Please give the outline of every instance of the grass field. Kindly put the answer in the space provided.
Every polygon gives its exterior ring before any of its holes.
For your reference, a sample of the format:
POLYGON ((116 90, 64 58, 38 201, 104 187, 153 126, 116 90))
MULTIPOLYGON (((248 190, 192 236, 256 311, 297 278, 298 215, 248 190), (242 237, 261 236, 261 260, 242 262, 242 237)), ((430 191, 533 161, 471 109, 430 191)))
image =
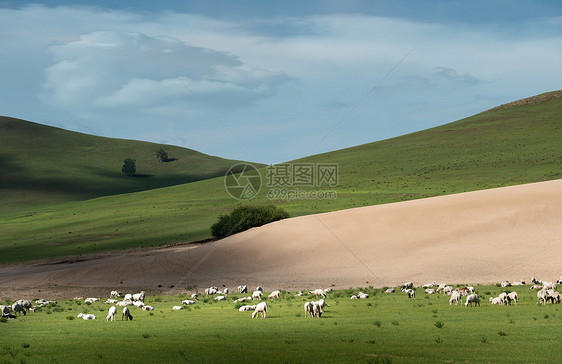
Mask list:
POLYGON ((89 306, 78 300, 59 301, 57 305, 0 324, 3 339, 0 345, 0 363, 38 362, 43 363, 140 361, 147 362, 245 362, 257 360, 271 362, 361 362, 365 363, 460 362, 482 363, 495 362, 525 363, 534 362, 552 363, 559 362, 562 352, 559 345, 562 340, 560 305, 536 306, 536 294, 528 285, 507 288, 519 292, 520 304, 510 306, 493 306, 488 303, 489 295, 496 296, 505 289, 494 286, 479 286, 475 288, 482 301, 481 307, 448 306, 449 295, 425 295, 422 288, 417 288, 417 300, 409 301, 403 293, 385 294, 379 289, 363 288, 371 297, 365 300, 349 300, 350 295, 360 289, 329 292, 326 300, 329 305, 320 319, 304 318, 303 303, 313 297, 295 297, 294 292, 284 293, 281 301, 268 302, 268 318, 251 319, 251 312, 238 312, 233 300, 241 295, 231 294, 227 302, 202 301, 181 311, 172 311, 171 307, 178 304, 189 295, 148 296, 145 302, 156 309, 148 313, 132 306, 133 321, 106 322, 105 318, 110 305, 97 302, 89 306), (93 313, 98 320, 86 321, 76 318, 78 313, 93 313))
MULTIPOLYGON (((364 206, 562 178, 562 124, 560 117, 562 98, 545 97, 541 102, 491 110, 453 123, 396 138, 305 158, 296 162, 309 163, 337 163, 339 167, 339 186, 332 189, 337 192, 337 199, 294 200, 268 199, 267 194, 271 190, 264 186, 258 196, 250 202, 232 199, 225 190, 223 176, 180 185, 128 194, 102 197, 86 201, 61 203, 52 205, 0 210, 0 264, 34 259, 139 247, 150 247, 209 238, 211 226, 219 215, 243 204, 275 204, 286 209, 293 216, 297 216, 364 206)), ((94 186, 101 183, 99 179, 92 179, 89 183, 94 186)), ((263 168, 261 174, 265 185, 267 173, 263 168)), ((298 187, 306 191, 319 188, 298 187)))

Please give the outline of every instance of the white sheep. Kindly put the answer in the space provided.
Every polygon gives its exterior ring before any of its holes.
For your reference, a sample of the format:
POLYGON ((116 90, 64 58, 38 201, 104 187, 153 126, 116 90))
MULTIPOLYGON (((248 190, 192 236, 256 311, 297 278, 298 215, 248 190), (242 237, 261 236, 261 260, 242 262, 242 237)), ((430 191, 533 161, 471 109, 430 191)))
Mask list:
POLYGON ((425 284, 421 287, 424 288, 430 288, 435 287, 437 286, 435 282, 433 282, 431 283, 425 284))
POLYGON ((270 300, 277 298, 281 299, 281 292, 278 290, 276 290, 272 292, 271 293, 268 297, 268 299, 272 299, 270 300))
POLYGON ((215 294, 218 292, 218 288, 216 287, 212 287, 205 289, 205 294, 206 296, 210 295, 214 295, 215 294))
POLYGON ((22 312, 24 315, 24 317, 27 313, 26 310, 24 308, 20 303, 16 302, 14 302, 11 307, 14 314, 18 314, 18 317, 22 312))
POLYGON ((503 292, 499 294, 498 298, 499 298, 501 302, 500 304, 503 305, 507 305, 509 300, 508 297, 507 293, 503 292))
POLYGON ((183 310, 183 307, 181 306, 174 306, 173 305, 172 310, 183 310))
POLYGON ((524 282, 526 281, 515 281, 517 282, 513 282, 512 285, 513 286, 518 286, 527 284, 524 282))
POLYGON ((133 317, 130 312, 128 308, 129 307, 124 307, 123 310, 122 316, 122 320, 125 319, 126 321, 129 320, 133 321, 133 317))
POLYGON ((322 298, 326 298, 326 295, 322 289, 316 289, 312 291, 309 291, 308 293, 309 295, 312 294, 316 295, 317 300, 320 295, 322 298))
POLYGON ((225 301, 227 298, 224 296, 218 296, 214 298, 215 300, 220 301, 225 301))
POLYGON ((434 294, 436 293, 435 289, 431 288, 426 288, 425 291, 426 294, 434 294))
POLYGON ((538 285, 542 284, 542 281, 537 280, 535 277, 532 277, 531 280, 532 283, 538 285))
POLYGON ((239 312, 250 311, 252 311, 256 309, 256 305, 244 305, 239 308, 239 312))
POLYGON ((304 307, 305 314, 305 318, 308 317, 313 317, 313 303, 311 302, 305 302, 304 307))
POLYGON ((122 294, 122 292, 115 290, 110 292, 110 298, 117 298, 121 296, 122 294))
POLYGON ((385 290, 385 293, 395 293, 395 289, 393 288, 389 288, 385 290))
POLYGON ((443 293, 446 294, 450 295, 453 291, 455 289, 451 286, 447 286, 443 288, 443 293))
POLYGON ((258 291, 262 291, 263 293, 263 290, 261 286, 257 286, 255 290, 258 291))
POLYGON ((225 296, 227 296, 229 292, 229 290, 226 286, 226 288, 224 288, 223 292, 225 296))
POLYGON ((248 293, 248 289, 246 285, 241 285, 243 286, 238 286, 238 289, 239 293, 248 293))
POLYGON ((328 306, 328 305, 325 301, 324 299, 320 299, 318 302, 318 305, 319 303, 321 309, 322 309, 323 311, 324 307, 328 306))
POLYGON ((543 288, 542 290, 537 291, 537 304, 542 303, 542 304, 546 304, 547 302, 548 294, 547 290, 543 288))
POLYGON ((490 297, 489 300, 490 303, 491 301, 491 304, 496 305, 501 305, 502 303, 502 302, 499 297, 490 297))
POLYGON ((539 290, 543 288, 543 286, 541 285, 534 285, 530 287, 530 289, 535 290, 539 290))
POLYGON ((326 294, 333 291, 333 289, 331 288, 326 288, 328 289, 324 289, 324 293, 326 294))
POLYGON ((263 316, 263 318, 266 318, 267 310, 267 306, 266 302, 259 302, 261 303, 257 304, 255 310, 252 314, 252 318, 259 317, 260 312, 263 316))
POLYGON ((548 290, 551 289, 555 290, 557 289, 557 285, 553 282, 549 282, 545 281, 543 283, 543 288, 548 290))
POLYGON ((479 297, 477 294, 472 294, 466 297, 465 307, 472 306, 472 304, 473 302, 476 307, 476 305, 480 306, 480 302, 479 297))
POLYGON ((252 300, 252 297, 241 297, 243 298, 239 298, 234 301, 234 303, 240 303, 252 300))
POLYGON ((142 310, 147 311, 152 311, 155 309, 152 306, 146 305, 142 307, 142 310))
POLYGON ((548 291, 547 289, 547 295, 546 300, 547 298, 547 304, 548 302, 553 303, 560 303, 561 299, 562 299, 560 293, 557 291, 553 289, 549 289, 548 291))
POLYGON ((196 303, 196 301, 185 299, 187 300, 183 300, 182 303, 181 301, 182 305, 191 305, 196 303))
POLYGON ((145 298, 145 292, 143 291, 139 292, 141 293, 133 294, 132 296, 132 300, 135 301, 139 301, 144 302, 145 298))
POLYGON ((107 321, 115 321, 116 314, 117 310, 115 306, 113 306, 109 308, 108 315, 106 318, 107 321))
POLYGON ((255 291, 254 291, 251 297, 252 297, 252 300, 257 299, 261 301, 261 299, 262 291, 257 290, 255 291))
POLYGON ((462 296, 460 291, 457 290, 452 292, 451 297, 449 301, 449 303, 451 306, 454 301, 455 305, 458 305, 459 300, 460 301, 462 305, 462 300, 461 298, 462 296))
POLYGON ((438 285, 436 292, 439 292, 444 290, 444 288, 448 286, 446 283, 442 283, 438 285))
POLYGON ((198 293, 195 293, 191 295, 191 299, 197 301, 198 301, 198 293))
POLYGON ((98 298, 87 298, 83 301, 86 303, 90 303, 90 304, 94 302, 100 301, 100 299, 98 298))
POLYGON ((406 289, 402 291, 407 294, 409 299, 409 300, 414 299, 415 301, 415 291, 412 289, 406 289))
POLYGON ((358 299, 358 296, 357 295, 353 295, 349 298, 352 299, 358 299))
POLYGON ((358 298, 361 299, 368 299, 369 297, 369 295, 365 293, 361 292, 360 291, 357 295, 358 298))
POLYGON ((96 316, 92 314, 87 314, 81 313, 76 317, 81 318, 84 320, 95 320, 96 318, 96 316))
POLYGON ((133 295, 131 294, 126 294, 123 299, 123 301, 133 301, 133 295))
POLYGON ((18 303, 24 308, 22 309, 26 310, 27 312, 32 311, 30 312, 35 312, 35 309, 30 300, 25 300, 21 299, 15 302, 18 303))
POLYGON ((144 302, 140 301, 137 301, 133 302, 133 305, 137 307, 142 308, 144 306, 144 302))
POLYGON ((505 281, 501 283, 501 287, 505 288, 506 287, 510 287, 511 285, 512 284, 508 281, 505 281))
POLYGON ((323 313, 323 310, 319 303, 320 302, 312 302, 313 308, 313 316, 316 318, 320 318, 323 313))
POLYGON ((9 314, 10 312, 10 306, 8 306, 0 305, 0 315, 9 314))
POLYGON ((402 290, 409 289, 413 288, 413 283, 411 282, 408 282, 404 283, 401 287, 402 290))
POLYGON ((518 296, 517 292, 514 291, 507 294, 508 299, 508 303, 512 303, 510 302, 514 301, 516 305, 518 302, 518 296))
POLYGON ((555 282, 558 284, 562 284, 562 277, 561 275, 560 279, 559 279, 555 282))
POLYGON ((118 300, 109 298, 104 302, 107 304, 115 304, 119 302, 118 300))

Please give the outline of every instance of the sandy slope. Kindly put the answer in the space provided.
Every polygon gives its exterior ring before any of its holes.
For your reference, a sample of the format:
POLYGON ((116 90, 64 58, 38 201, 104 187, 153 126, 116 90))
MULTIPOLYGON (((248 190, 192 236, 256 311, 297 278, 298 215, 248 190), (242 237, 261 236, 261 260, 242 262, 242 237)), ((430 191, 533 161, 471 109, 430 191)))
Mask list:
POLYGON ((556 280, 562 273, 562 179, 546 182, 368 207, 294 218, 270 224, 212 243, 90 257, 82 261, 4 266, 0 268, 0 299, 41 290, 43 296, 107 295, 107 288, 156 289, 160 284, 164 290, 173 285, 178 289, 195 284, 201 287, 212 285, 234 287, 241 283, 253 286, 259 284, 266 288, 304 289, 317 287, 382 286, 408 281, 420 284, 435 281, 453 283, 483 283, 520 279, 529 280, 532 275, 542 279, 556 280))

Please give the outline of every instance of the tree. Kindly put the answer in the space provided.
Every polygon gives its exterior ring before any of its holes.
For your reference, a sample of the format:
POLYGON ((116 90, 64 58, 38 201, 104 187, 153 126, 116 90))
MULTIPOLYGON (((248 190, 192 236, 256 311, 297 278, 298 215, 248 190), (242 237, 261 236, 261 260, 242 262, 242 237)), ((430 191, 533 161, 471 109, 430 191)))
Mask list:
POLYGON ((284 209, 271 205, 265 206, 241 206, 235 209, 228 214, 220 215, 217 222, 211 226, 211 232, 214 237, 220 239, 239 232, 247 230, 253 227, 261 226, 271 222, 281 220, 289 217, 289 215, 284 209))
POLYGON ((129 176, 134 175, 136 172, 136 162, 134 159, 128 158, 124 160, 124 163, 121 171, 129 176))
POLYGON ((156 151, 156 155, 160 162, 164 162, 164 161, 168 160, 168 154, 164 149, 162 146, 156 151))

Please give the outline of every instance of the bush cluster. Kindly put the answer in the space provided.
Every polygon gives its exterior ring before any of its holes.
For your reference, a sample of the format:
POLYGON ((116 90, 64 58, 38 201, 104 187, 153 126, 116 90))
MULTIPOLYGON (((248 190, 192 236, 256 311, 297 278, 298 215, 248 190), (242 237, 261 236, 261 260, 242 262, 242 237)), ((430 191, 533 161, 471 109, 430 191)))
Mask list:
POLYGON ((211 233, 215 238, 220 239, 236 233, 244 231, 254 227, 262 226, 268 223, 284 219, 289 217, 289 214, 281 208, 276 207, 272 205, 266 206, 242 206, 235 209, 228 214, 220 215, 217 222, 211 226, 211 233))

